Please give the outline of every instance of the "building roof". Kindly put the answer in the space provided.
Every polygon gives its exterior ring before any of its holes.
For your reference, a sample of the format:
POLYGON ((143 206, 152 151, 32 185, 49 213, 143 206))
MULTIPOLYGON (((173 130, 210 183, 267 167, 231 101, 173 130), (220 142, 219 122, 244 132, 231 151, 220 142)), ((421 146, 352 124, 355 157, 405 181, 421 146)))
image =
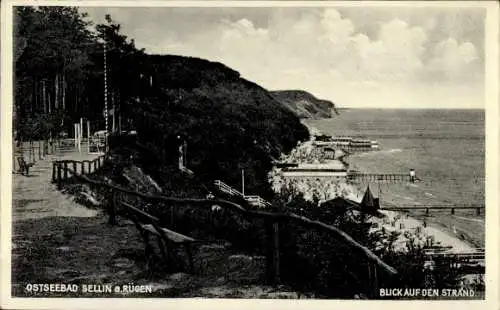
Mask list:
POLYGON ((375 208, 375 204, 373 195, 370 190, 369 186, 368 186, 363 197, 361 202, 361 206, 364 208, 371 209, 375 208))
MULTIPOLYGON (((341 197, 337 197, 335 198, 327 201, 321 204, 322 207, 328 207, 341 208, 345 211, 349 210, 353 211, 360 212, 364 210, 366 214, 369 214, 376 217, 381 218, 386 216, 375 208, 371 209, 364 209, 364 207, 359 203, 350 199, 345 198, 341 197)), ((373 200, 373 195, 372 198, 373 200)))

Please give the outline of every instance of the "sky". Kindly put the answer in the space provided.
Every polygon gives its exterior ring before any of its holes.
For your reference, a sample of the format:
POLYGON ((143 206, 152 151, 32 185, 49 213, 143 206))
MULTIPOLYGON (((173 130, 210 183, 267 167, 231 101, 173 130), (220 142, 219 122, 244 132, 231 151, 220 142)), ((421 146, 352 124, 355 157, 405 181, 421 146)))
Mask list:
POLYGON ((339 107, 408 108, 484 108, 484 23, 486 12, 484 8, 419 7, 310 7, 207 8, 155 7, 90 7, 79 9, 89 14, 89 19, 97 23, 103 22, 105 14, 110 14, 115 21, 121 24, 123 34, 134 39, 137 46, 152 54, 171 54, 197 57, 220 62, 240 72, 241 76, 271 90, 294 89, 306 90, 319 98, 333 101, 339 107))

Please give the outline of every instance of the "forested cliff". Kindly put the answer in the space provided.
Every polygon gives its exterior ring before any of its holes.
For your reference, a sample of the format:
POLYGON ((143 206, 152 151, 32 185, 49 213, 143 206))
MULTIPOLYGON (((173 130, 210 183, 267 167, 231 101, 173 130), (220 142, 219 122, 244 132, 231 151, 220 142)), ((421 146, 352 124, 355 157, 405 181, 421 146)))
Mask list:
POLYGON ((110 130, 137 130, 140 141, 158 161, 149 162, 152 167, 176 164, 179 135, 187 144, 187 166, 201 176, 219 178, 239 188, 241 169, 245 169, 248 192, 264 192, 268 190, 266 173, 271 166, 272 160, 295 146, 298 141, 308 139, 308 133, 295 114, 281 104, 265 89, 240 77, 239 73, 220 63, 195 58, 165 55, 150 55, 135 47, 134 41, 121 34, 119 26, 107 15, 105 24, 94 25, 74 7, 17 7, 15 13, 15 96, 14 100, 15 114, 14 126, 19 140, 46 139, 65 131, 71 136, 74 122, 84 118, 101 125, 98 129, 104 129, 104 60, 106 55, 106 72, 108 109, 114 108, 115 117, 119 118, 114 127, 110 118, 110 130))

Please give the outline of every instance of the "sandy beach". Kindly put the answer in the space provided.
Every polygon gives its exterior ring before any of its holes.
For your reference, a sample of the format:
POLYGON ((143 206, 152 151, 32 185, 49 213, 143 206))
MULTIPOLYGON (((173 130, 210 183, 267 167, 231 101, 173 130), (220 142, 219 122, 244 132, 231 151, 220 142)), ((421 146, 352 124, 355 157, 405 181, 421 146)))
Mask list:
MULTIPOLYGON (((432 239, 435 244, 452 247, 449 251, 456 253, 466 253, 475 252, 477 248, 483 248, 484 236, 484 221, 479 218, 471 218, 469 214, 475 211, 457 211, 454 216, 449 214, 450 209, 433 211, 428 216, 424 212, 412 211, 407 212, 381 211, 387 216, 384 220, 378 221, 378 228, 383 228, 387 231, 398 230, 401 234, 396 246, 403 250, 407 241, 405 237, 405 232, 414 232, 418 230, 421 237, 421 242, 425 243, 428 238, 432 239)), ((362 183, 352 184, 344 181, 331 186, 327 184, 312 184, 305 186, 302 181, 296 186, 304 195, 307 200, 312 200, 313 192, 320 188, 322 193, 330 191, 324 198, 330 199, 339 196, 355 201, 360 202, 365 189, 369 184, 374 195, 381 198, 381 208, 393 206, 430 204, 435 203, 432 193, 420 194, 422 184, 372 184, 362 183), (403 194, 408 190, 422 198, 417 199, 403 194)), ((307 158, 307 154, 312 154, 312 141, 307 141, 298 146, 286 159, 293 162, 293 157, 301 153, 301 159, 307 158)), ((361 172, 369 172, 359 166, 365 156, 369 156, 377 151, 370 153, 362 153, 354 155, 356 164, 355 169, 361 172)), ((276 191, 284 184, 278 179, 279 172, 275 171, 273 185, 276 191)), ((317 128, 304 122, 312 135, 322 133, 317 128)), ((352 163, 351 157, 347 157, 347 162, 352 163)))

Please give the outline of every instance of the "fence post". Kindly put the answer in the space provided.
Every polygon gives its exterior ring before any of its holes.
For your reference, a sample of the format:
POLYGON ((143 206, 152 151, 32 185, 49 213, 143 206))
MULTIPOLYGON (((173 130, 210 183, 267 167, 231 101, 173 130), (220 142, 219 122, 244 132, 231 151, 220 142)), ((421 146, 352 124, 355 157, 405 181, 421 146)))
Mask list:
POLYGON ((476 215, 479 216, 480 214, 480 210, 482 209, 478 207, 477 209, 476 207, 476 215))
POLYGON ((87 161, 88 167, 88 172, 89 174, 92 173, 91 162, 89 161, 87 161))
POLYGON ((67 181, 68 177, 68 162, 66 161, 64 161, 64 180, 67 181))
POLYGON ((52 180, 54 184, 56 181, 56 162, 53 162, 52 176, 52 180))
POLYGON ((170 207, 170 228, 172 228, 173 230, 174 226, 174 206, 173 203, 170 207))
POLYGON ((274 273, 275 281, 278 282, 280 281, 280 245, 279 236, 280 232, 279 227, 279 222, 274 222, 273 225, 273 232, 274 236, 273 240, 274 246, 273 245, 274 251, 274 273))
POLYGON ((114 226, 117 224, 116 221, 116 203, 117 205, 116 196, 116 191, 112 189, 111 190, 111 194, 109 198, 108 204, 108 208, 109 216, 108 224, 114 226))
POLYGON ((266 268, 268 281, 273 284, 280 282, 280 257, 279 234, 279 222, 271 219, 266 222, 267 238, 268 243, 267 264, 266 268))
POLYGON ((42 158, 41 147, 41 143, 42 142, 38 141, 38 156, 40 161, 42 158))
POLYGON ((455 209, 453 208, 451 208, 451 214, 454 215, 455 213, 455 209))
POLYGON ((368 269, 368 291, 367 293, 373 298, 378 296, 378 285, 377 266, 373 263, 369 261, 367 265, 368 269))
MULTIPOLYGON (((31 142, 28 146, 28 158, 30 164, 32 161, 31 142)), ((22 144, 23 150, 23 156, 24 154, 24 144, 22 144)))
POLYGON ((426 208, 426 215, 430 214, 429 213, 429 208, 426 208))
POLYGON ((81 166, 81 175, 85 175, 85 163, 82 161, 80 162, 81 166))
POLYGON ((57 165, 57 181, 58 189, 61 189, 62 187, 62 167, 60 161, 57 165))
POLYGON ((77 167, 76 169, 77 164, 76 161, 74 161, 72 162, 73 168, 73 175, 77 175, 77 167))

